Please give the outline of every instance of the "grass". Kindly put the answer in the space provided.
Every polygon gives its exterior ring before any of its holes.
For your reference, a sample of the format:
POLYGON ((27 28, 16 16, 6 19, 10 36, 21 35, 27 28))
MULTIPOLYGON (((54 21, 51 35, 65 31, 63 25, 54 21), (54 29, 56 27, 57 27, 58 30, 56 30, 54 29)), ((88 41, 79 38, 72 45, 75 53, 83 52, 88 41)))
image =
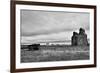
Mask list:
POLYGON ((40 45, 39 50, 35 51, 30 51, 26 49, 21 49, 21 61, 22 63, 33 62, 39 62, 54 61, 62 61, 77 60, 85 60, 89 59, 89 46, 41 46, 40 45))

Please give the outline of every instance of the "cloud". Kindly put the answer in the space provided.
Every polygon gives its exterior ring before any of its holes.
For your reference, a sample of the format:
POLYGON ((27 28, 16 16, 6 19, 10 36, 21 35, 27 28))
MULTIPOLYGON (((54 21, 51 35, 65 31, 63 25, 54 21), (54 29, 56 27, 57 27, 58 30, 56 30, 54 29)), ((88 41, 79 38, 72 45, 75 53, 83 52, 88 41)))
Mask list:
MULTIPOLYGON (((40 42, 47 41, 51 41, 60 40, 58 41, 62 40, 60 41, 64 40, 68 41, 66 40, 71 40, 71 38, 73 34, 73 32, 71 31, 67 31, 69 32, 63 32, 50 34, 46 35, 42 35, 32 36, 22 36, 21 41, 22 45, 24 43, 30 44, 40 42)), ((89 38, 90 37, 89 33, 90 35, 89 30, 86 30, 86 34, 88 34, 87 38, 88 37, 89 38)), ((78 30, 75 31, 78 32, 78 30)))
POLYGON ((24 36, 30 36, 34 35, 35 37, 35 35, 46 34, 59 32, 66 31, 75 30, 80 28, 81 27, 86 28, 84 29, 89 29, 89 14, 87 13, 79 13, 63 12, 57 12, 41 11, 34 11, 26 10, 22 10, 21 13, 21 35, 24 36))
MULTIPOLYGON (((38 40, 52 40, 65 39, 69 40, 71 37, 73 31, 79 30, 80 27, 84 28, 87 32, 90 28, 89 27, 90 21, 89 23, 90 18, 89 17, 89 13, 84 13, 68 12, 60 12, 48 11, 44 11, 28 10, 21 10, 21 40, 23 43, 27 43, 31 42, 38 40)), ((89 36, 89 32, 88 33, 89 36)))
POLYGON ((68 38, 71 37, 72 33, 73 32, 69 33, 71 32, 61 32, 59 33, 55 33, 46 35, 42 35, 32 36, 23 36, 21 41, 23 42, 21 43, 26 43, 24 42, 29 43, 34 43, 39 42, 48 41, 61 40, 71 40, 71 38, 68 38), (67 37, 68 35, 69 37, 67 37), (52 37, 53 37, 53 38, 52 39, 52 37))

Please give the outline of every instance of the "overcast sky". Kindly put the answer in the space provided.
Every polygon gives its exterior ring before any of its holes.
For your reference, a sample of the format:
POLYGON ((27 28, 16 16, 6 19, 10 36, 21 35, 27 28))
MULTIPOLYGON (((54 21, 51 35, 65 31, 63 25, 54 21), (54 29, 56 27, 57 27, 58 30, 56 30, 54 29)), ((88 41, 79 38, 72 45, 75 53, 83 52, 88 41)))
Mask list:
POLYGON ((88 34, 90 34, 89 29, 90 29, 89 26, 89 22, 90 18, 89 17, 89 13, 84 13, 68 12, 61 12, 47 11, 43 11, 27 10, 21 10, 21 43, 23 44, 27 44, 36 42, 45 41, 61 40, 71 40, 71 38, 73 31, 77 31, 77 33, 80 27, 84 28, 87 34, 88 38, 89 38, 90 35, 88 34))

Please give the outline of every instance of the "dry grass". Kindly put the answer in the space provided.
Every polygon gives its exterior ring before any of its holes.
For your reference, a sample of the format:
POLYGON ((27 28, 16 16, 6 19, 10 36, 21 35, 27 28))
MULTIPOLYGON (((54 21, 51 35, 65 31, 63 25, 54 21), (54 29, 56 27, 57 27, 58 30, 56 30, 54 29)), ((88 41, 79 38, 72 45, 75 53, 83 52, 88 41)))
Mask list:
POLYGON ((27 62, 25 63, 30 62, 39 62, 54 61, 61 61, 76 60, 84 60, 89 59, 89 46, 40 46, 38 51, 29 51, 26 49, 27 50, 23 49, 21 51, 21 62, 23 63, 27 62))

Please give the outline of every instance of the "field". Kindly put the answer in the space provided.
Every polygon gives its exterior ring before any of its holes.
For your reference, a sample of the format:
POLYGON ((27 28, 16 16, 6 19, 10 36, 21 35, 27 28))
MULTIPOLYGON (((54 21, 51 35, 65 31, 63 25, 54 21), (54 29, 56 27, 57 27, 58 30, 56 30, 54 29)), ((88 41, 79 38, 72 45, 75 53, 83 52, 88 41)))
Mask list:
POLYGON ((36 62, 40 62, 55 61, 64 61, 79 60, 85 60, 89 59, 89 46, 69 46, 63 45, 61 46, 41 46, 40 45, 39 50, 34 51, 36 50, 29 51, 28 48, 24 49, 21 49, 21 63, 36 62))

